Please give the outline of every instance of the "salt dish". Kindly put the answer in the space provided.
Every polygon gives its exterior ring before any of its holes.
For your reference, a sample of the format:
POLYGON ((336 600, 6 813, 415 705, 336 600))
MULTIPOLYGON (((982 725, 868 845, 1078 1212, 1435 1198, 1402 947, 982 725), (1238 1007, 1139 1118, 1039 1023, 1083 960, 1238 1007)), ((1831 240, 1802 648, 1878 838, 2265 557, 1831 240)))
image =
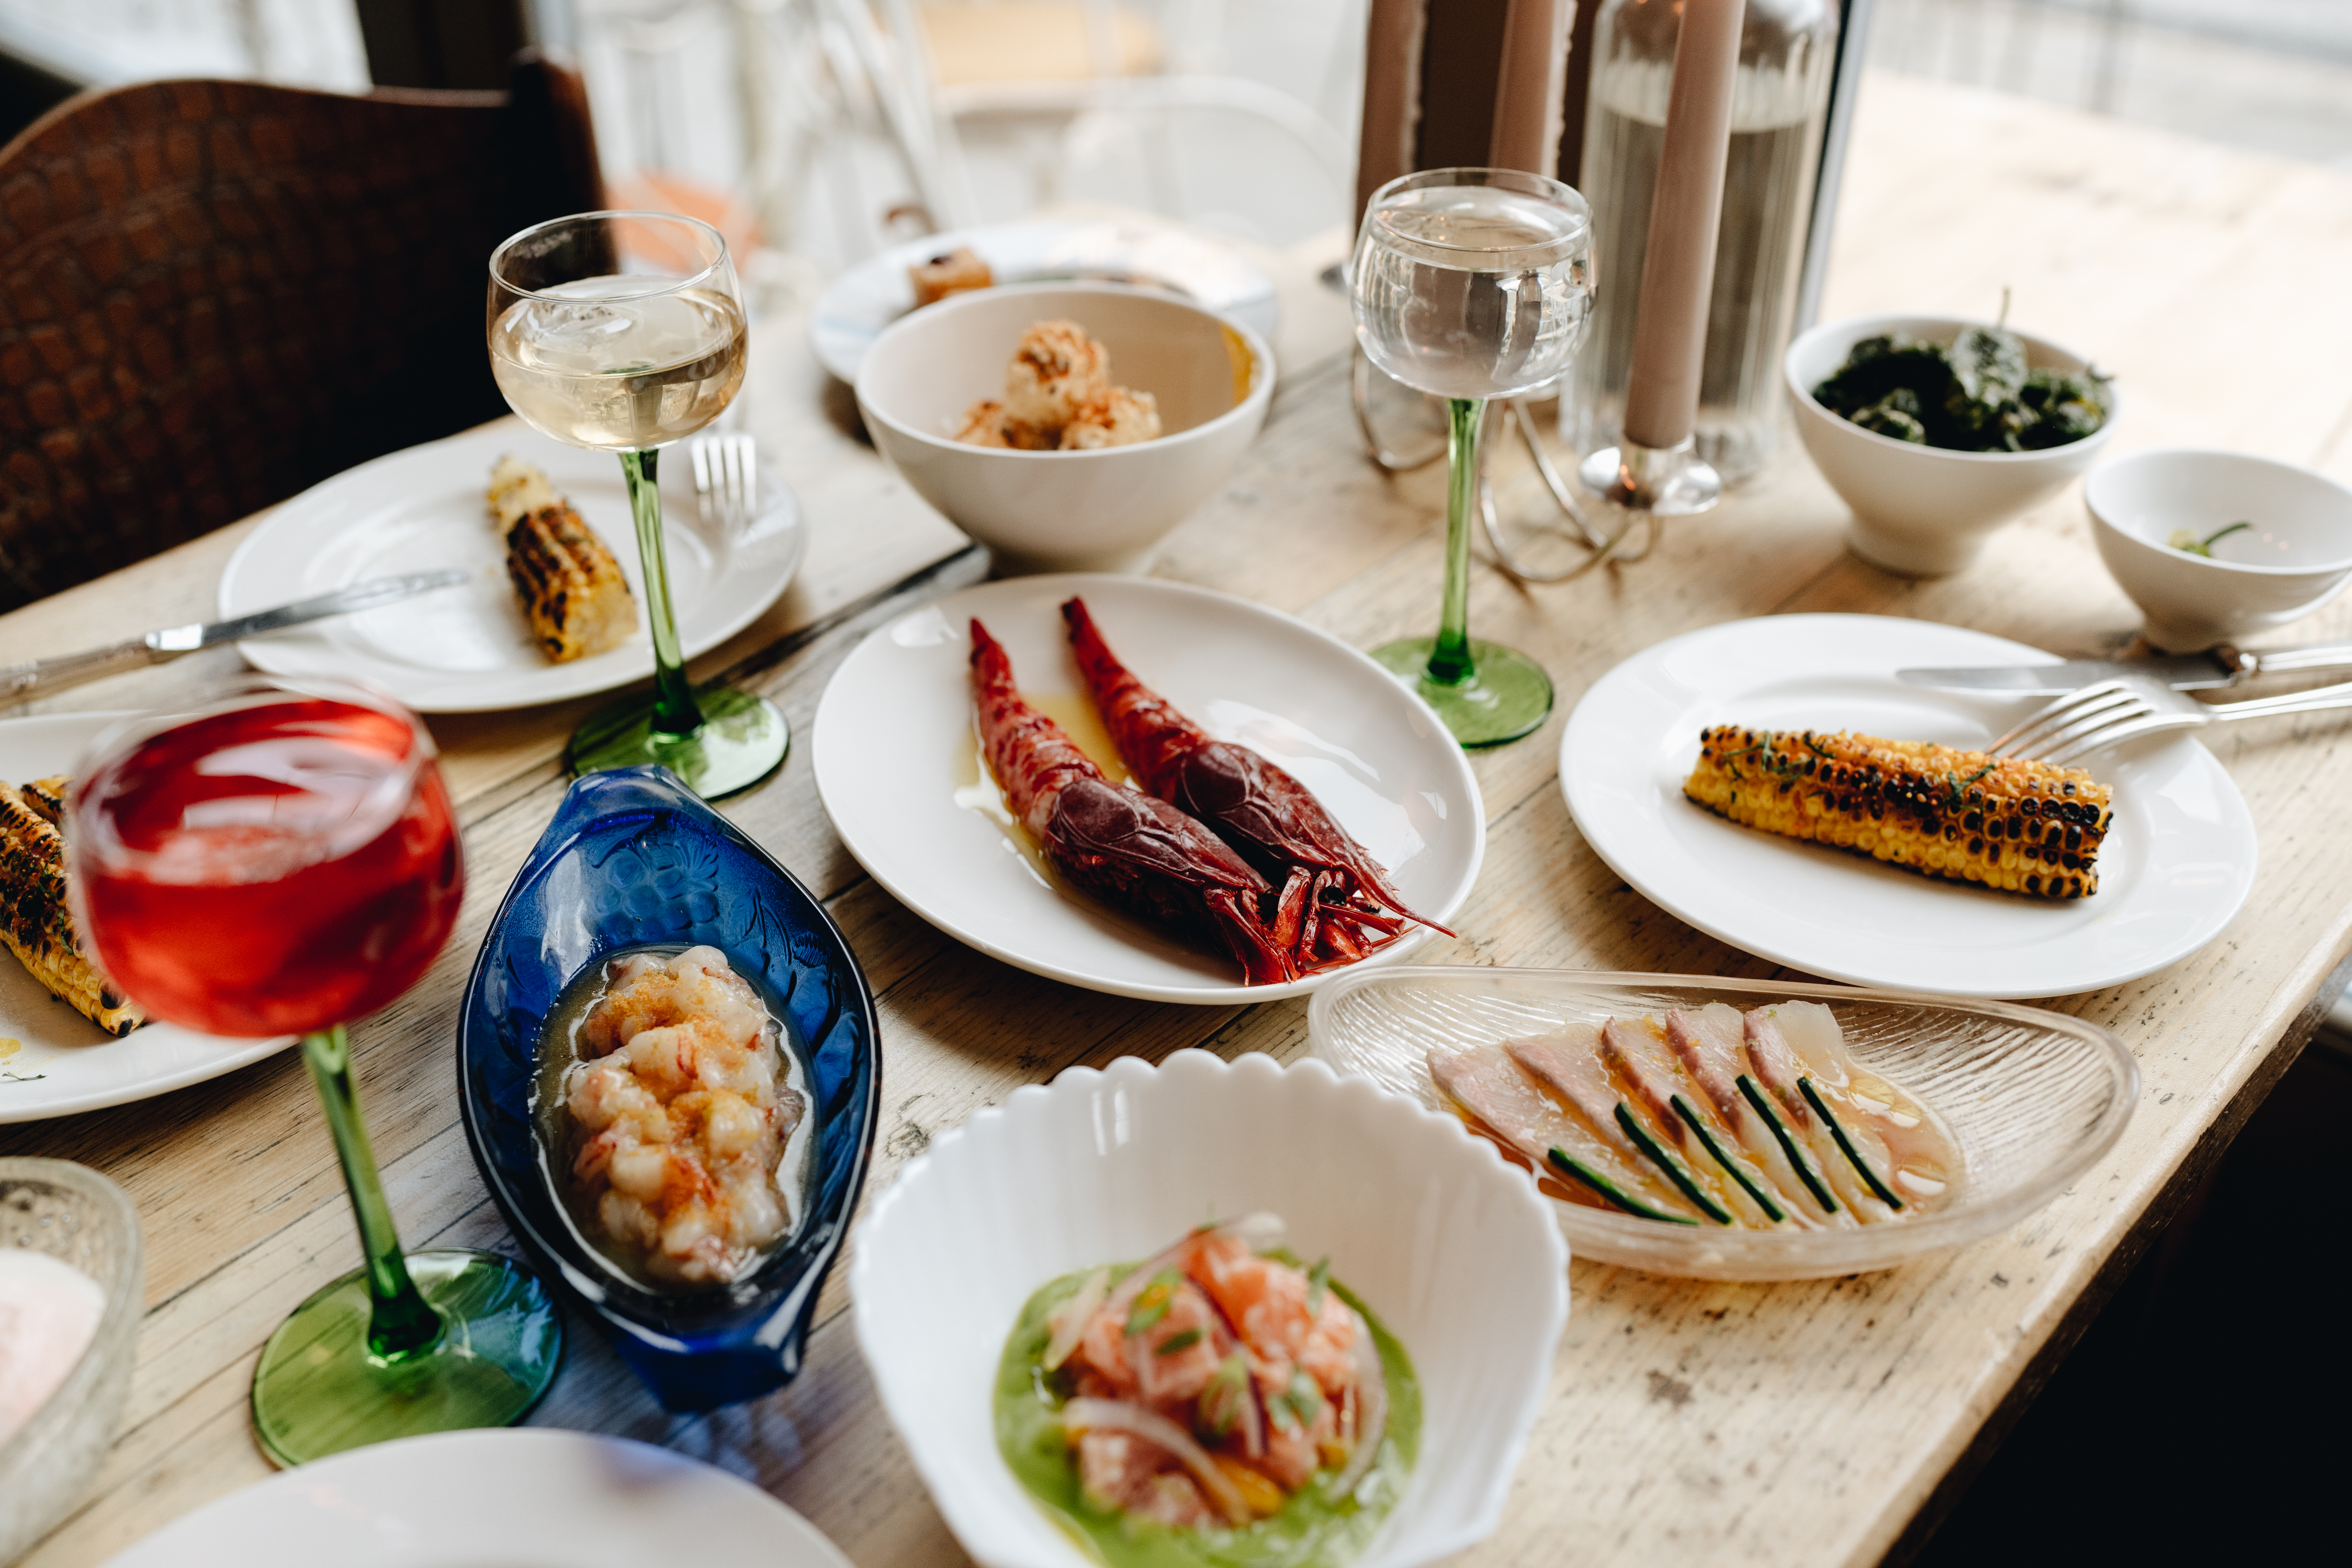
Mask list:
POLYGON ((2190 448, 2137 452, 2097 471, 2084 484, 2084 498, 2100 555, 2114 578, 2144 613, 2147 641, 2167 651, 2195 651, 2261 634, 2313 613, 2336 595, 2352 578, 2352 489, 2301 466, 2244 454, 2190 448), (2209 556, 2180 549, 2169 542, 2177 533, 2211 541, 2209 556))
POLYGON ((1182 1050, 1155 1068, 1135 1058, 1064 1071, 1049 1087, 1024 1087, 936 1141, 877 1199, 861 1234, 850 1280, 859 1338, 885 1406, 946 1521, 966 1551, 987 1568, 1079 1568, 1090 1561, 1033 1500, 998 1450, 991 1399, 1005 1342, 1027 1298, 1049 1280, 1080 1268, 1148 1258, 1206 1217, 1275 1212, 1300 1256, 1329 1256, 1331 1274, 1383 1320, 1414 1363, 1423 1403, 1419 1456, 1402 1497, 1358 1563, 1363 1568, 1411 1568, 1465 1549, 1494 1531, 1550 1373, 1568 1306, 1565 1249, 1533 1187, 1458 1122, 1309 1060, 1285 1068, 1259 1054, 1228 1063, 1204 1051, 1182 1050))

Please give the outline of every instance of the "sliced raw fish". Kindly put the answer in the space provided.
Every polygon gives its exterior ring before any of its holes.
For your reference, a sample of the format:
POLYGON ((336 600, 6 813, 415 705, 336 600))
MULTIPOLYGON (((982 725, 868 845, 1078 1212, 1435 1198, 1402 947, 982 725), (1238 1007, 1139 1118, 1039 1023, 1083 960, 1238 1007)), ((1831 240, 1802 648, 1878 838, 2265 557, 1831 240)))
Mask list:
POLYGON ((1696 1211, 1646 1163, 1627 1155, 1555 1104, 1503 1049, 1489 1047, 1448 1053, 1433 1049, 1428 1058, 1433 1081, 1449 1100, 1550 1176, 1597 1206, 1614 1206, 1550 1163, 1549 1151, 1556 1147, 1636 1199, 1674 1216, 1692 1217, 1696 1211))
POLYGON ((1744 1020, 1738 1010, 1722 1003, 1694 1011, 1670 1010, 1665 1016, 1666 1038, 1688 1076, 1698 1085, 1716 1114, 1784 1201, 1789 1213, 1799 1222, 1851 1227, 1858 1223, 1825 1185, 1798 1143, 1784 1147, 1780 1135, 1742 1093, 1738 1079, 1749 1076, 1743 1048, 1744 1020))
MULTIPOLYGON (((1886 1202, 1840 1146, 1836 1135, 1804 1091, 1809 1084, 1824 1103, 1838 1109, 1844 1097, 1837 1083, 1813 1076, 1813 1063, 1801 1053, 1783 1023, 1800 1032, 1817 1035, 1816 1020, 1805 1013, 1787 1014, 1784 1009, 1803 1004, 1778 1004, 1747 1013, 1743 1027, 1750 1062, 1793 1131, 1798 1133, 1835 1194, 1866 1223, 1892 1218, 1896 1210, 1886 1202)), ((1890 1171, 1883 1146, 1874 1135, 1855 1142, 1855 1154, 1865 1160, 1876 1159, 1874 1173, 1883 1184, 1890 1171)), ((1830 1065, 1839 1079, 1845 1078, 1843 1067, 1832 1058, 1830 1065)))
POLYGON ((1940 1197, 1962 1165, 1955 1142, 1927 1109, 1895 1085, 1855 1060, 1845 1044, 1843 1031, 1832 1009, 1822 1004, 1790 1002, 1775 1005, 1769 1010, 1861 1152, 1874 1162, 1904 1197, 1940 1197))
POLYGON ((1655 1019, 1611 1019, 1601 1032, 1601 1058, 1620 1081, 1631 1089, 1696 1176, 1701 1177, 1710 1192, 1748 1226, 1767 1226, 1785 1221, 1796 1211, 1793 1201, 1774 1191, 1769 1178, 1747 1159, 1731 1130, 1716 1112, 1706 1094, 1691 1080, 1655 1019))

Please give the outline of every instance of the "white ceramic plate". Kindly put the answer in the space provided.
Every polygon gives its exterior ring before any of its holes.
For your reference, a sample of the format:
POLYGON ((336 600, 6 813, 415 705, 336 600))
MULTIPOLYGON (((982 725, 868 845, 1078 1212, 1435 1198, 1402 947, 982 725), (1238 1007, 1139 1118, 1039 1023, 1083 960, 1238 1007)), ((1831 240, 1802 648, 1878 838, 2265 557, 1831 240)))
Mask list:
POLYGON ((1168 289, 1272 338, 1280 315, 1275 286, 1262 272, 1230 249, 1181 231, 1129 222, 1039 220, 976 226, 900 245, 850 267, 824 289, 814 310, 810 328, 814 355, 826 369, 844 382, 854 383, 865 350, 880 331, 914 306, 908 268, 960 246, 969 247, 989 264, 996 283, 1096 279, 1168 289))
MULTIPOLYGON (((209 1079, 262 1058, 294 1042, 293 1035, 265 1040, 222 1039, 166 1023, 152 1023, 120 1039, 110 1036, 33 979, 13 954, 0 950, 0 1123, 41 1120, 139 1100, 209 1079)), ((91 740, 126 713, 99 712, 39 716, 0 721, 0 779, 13 784, 73 771, 91 740)))
POLYGON ((1424 1402, 1420 1452, 1402 1495, 1355 1568, 1410 1568, 1470 1547, 1495 1530, 1549 1377, 1568 1308, 1567 1250, 1533 1186, 1457 1121, 1308 1060, 1284 1068, 1259 1053, 1227 1063, 1202 1050, 1181 1050, 1156 1068, 1134 1058, 1065 1071, 1048 1087, 1026 1086, 937 1140, 877 1197, 857 1239, 850 1285, 859 1339, 884 1406, 956 1538, 986 1568, 1082 1568, 1091 1560, 1051 1522, 1003 1459, 994 1437, 990 1395, 1005 1342, 1027 1298, 1050 1280, 1079 1268, 1149 1258, 1213 1214, 1222 1218, 1270 1210, 1286 1222, 1288 1245, 1302 1257, 1331 1258, 1331 1273, 1380 1317, 1411 1357, 1424 1402))
MULTIPOLYGON (((274 674, 366 680, 421 712, 476 711, 538 705, 613 689, 652 674, 641 567, 618 458, 562 445, 512 420, 499 425, 390 454, 339 474, 282 504, 247 538, 224 571, 217 599, 223 618, 252 613, 375 577, 446 567, 470 572, 469 584, 238 645, 255 667, 274 674), (618 648, 567 664, 550 663, 534 645, 504 570, 505 549, 484 500, 489 470, 508 452, 534 462, 612 548, 639 602, 639 631, 618 648)), ((784 591, 803 554, 806 532, 792 493, 763 464, 751 526, 735 535, 700 519, 689 457, 682 446, 665 451, 659 470, 671 590, 687 657, 698 656, 751 623, 784 591)))
MULTIPOLYGON (((1383 866, 1412 909, 1444 922, 1463 905, 1484 857, 1483 800, 1464 754, 1430 710, 1367 657, 1297 619, 1238 598, 1165 581, 1108 574, 1061 574, 994 582, 950 595, 877 629, 840 666, 823 696, 810 741, 820 798, 847 848, 884 889, 950 935, 1017 967, 1095 990, 1152 1000, 1208 1005, 1246 1004, 1307 993, 1338 970, 1277 986, 1239 984, 1237 966, 1049 884, 1030 866, 1010 827, 960 800, 999 801, 980 768, 969 685, 969 619, 979 616, 1009 651, 1023 693, 1066 722, 1093 713, 1066 641, 1059 604, 1082 595, 1112 648, 1134 673, 1214 736, 1249 744, 1295 774, 1383 866)), ((1426 931, 1415 928, 1364 962, 1390 962, 1418 946, 1426 931)))
POLYGON ((561 1429, 462 1431, 391 1441, 317 1460, 229 1495, 172 1523, 112 1558, 109 1568, 170 1568, 233 1563, 244 1568, 477 1568, 490 1564, 561 1564, 564 1568, 647 1568, 650 1564, 689 1562, 700 1568, 850 1568, 849 1560, 794 1510, 751 1485, 714 1467, 639 1442, 561 1429))
POLYGON ((1927 879, 1854 856, 1738 826, 1685 800, 1681 792, 1706 725, 1828 729, 1979 748, 2046 700, 1941 692, 1896 682, 1896 668, 2052 662, 2051 655, 2020 643, 1940 624, 1873 616, 1802 615, 1736 621, 1668 639, 1618 665, 1583 696, 1563 732, 1559 773, 1570 812, 1593 849, 1636 890, 1689 923, 1744 950, 1811 973, 1866 985, 1969 996, 2024 998, 2074 994, 2141 977, 2196 952, 2226 928, 2249 893, 2259 857, 2253 823, 2228 771, 2197 741, 2178 735, 2101 753, 2087 765, 2115 790, 2115 821, 2099 856, 2100 892, 2080 901, 2048 901, 1927 879))

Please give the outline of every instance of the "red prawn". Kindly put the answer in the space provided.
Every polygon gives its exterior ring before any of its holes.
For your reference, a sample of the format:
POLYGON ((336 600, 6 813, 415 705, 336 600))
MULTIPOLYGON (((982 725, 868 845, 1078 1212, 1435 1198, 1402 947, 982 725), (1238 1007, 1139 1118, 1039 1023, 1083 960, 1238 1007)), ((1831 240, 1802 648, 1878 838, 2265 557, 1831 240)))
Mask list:
POLYGON ((1141 684, 1112 654, 1080 598, 1061 605, 1078 665, 1119 753, 1144 789, 1206 825, 1279 891, 1271 924, 1274 938, 1302 973, 1359 958, 1416 922, 1452 936, 1451 931, 1407 908, 1377 862, 1293 775, 1245 745, 1212 739, 1164 699, 1141 684))
POLYGON ((1276 984, 1298 978, 1286 946, 1272 941, 1260 911, 1273 894, 1269 884, 1206 828, 1161 799, 1112 784, 1056 722, 1022 700, 1004 649, 976 617, 971 622, 972 687, 987 762, 1013 812, 1035 839, 1048 862, 1067 882, 1108 904, 1230 953, 1241 963, 1249 984, 1276 984))

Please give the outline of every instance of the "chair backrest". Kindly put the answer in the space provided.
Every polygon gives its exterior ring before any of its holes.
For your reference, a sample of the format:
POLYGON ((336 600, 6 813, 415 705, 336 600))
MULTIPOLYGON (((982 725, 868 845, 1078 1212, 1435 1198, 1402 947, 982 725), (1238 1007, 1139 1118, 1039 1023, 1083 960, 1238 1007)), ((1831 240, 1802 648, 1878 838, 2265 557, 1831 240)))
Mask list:
POLYGON ((478 424, 505 411, 488 368, 484 322, 488 257, 501 238, 536 221, 604 205, 593 135, 579 78, 549 61, 526 55, 507 93, 382 90, 362 98, 244 82, 170 80, 87 93, 56 108, 0 151, 0 611, 125 565, 275 502, 359 461, 478 424))

